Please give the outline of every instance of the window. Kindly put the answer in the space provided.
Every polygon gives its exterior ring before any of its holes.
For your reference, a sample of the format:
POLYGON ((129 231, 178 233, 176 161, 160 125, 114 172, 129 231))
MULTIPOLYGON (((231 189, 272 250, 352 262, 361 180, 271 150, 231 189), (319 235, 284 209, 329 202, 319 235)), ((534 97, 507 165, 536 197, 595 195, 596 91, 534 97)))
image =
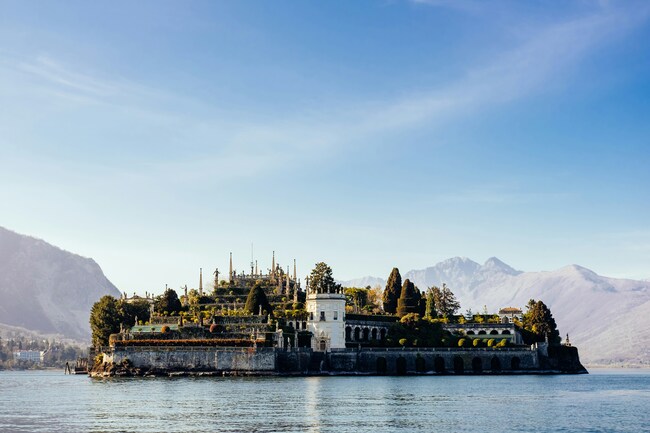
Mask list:
POLYGON ((320 319, 321 321, 325 321, 325 313, 326 312, 322 311, 320 313, 320 319))
POLYGON ((310 312, 310 320, 313 321, 314 319, 314 313, 312 312, 310 312))
POLYGON ((338 311, 334 311, 333 314, 333 320, 338 320, 338 311))

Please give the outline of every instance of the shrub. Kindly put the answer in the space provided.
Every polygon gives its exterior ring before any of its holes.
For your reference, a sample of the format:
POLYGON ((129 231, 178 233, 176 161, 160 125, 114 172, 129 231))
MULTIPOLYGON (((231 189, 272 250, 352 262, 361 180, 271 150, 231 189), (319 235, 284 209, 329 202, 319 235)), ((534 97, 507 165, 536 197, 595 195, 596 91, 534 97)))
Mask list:
POLYGON ((493 339, 489 339, 487 342, 487 347, 493 347, 495 344, 495 340, 493 339))
POLYGON ((503 339, 495 346, 498 347, 504 347, 508 346, 508 341, 507 339, 503 339))
POLYGON ((464 347, 466 343, 467 340, 464 338, 462 338, 458 340, 458 347, 464 347))
POLYGON ((209 329, 210 333, 215 333, 217 331, 218 327, 218 325, 213 323, 214 324, 211 324, 209 329))
POLYGON ((472 343, 473 347, 480 347, 482 342, 480 339, 473 339, 472 343))
POLYGON ((403 338, 399 340, 399 344, 402 346, 406 346, 406 345, 408 342, 409 341, 405 338, 403 338))
POLYGON ((165 325, 161 327, 161 333, 168 333, 170 330, 169 326, 165 325))

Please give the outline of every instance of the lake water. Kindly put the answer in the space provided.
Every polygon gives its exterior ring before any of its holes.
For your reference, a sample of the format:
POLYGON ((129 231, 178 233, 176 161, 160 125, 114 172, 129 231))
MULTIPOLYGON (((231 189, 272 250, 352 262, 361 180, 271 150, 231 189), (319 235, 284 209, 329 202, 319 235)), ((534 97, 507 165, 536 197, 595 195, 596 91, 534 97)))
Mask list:
POLYGON ((325 377, 295 378, 167 378, 91 379, 85 376, 66 376, 61 372, 0 372, 0 432, 248 432, 421 432, 440 431, 463 432, 650 432, 650 370, 593 370, 591 375, 563 376, 325 377))

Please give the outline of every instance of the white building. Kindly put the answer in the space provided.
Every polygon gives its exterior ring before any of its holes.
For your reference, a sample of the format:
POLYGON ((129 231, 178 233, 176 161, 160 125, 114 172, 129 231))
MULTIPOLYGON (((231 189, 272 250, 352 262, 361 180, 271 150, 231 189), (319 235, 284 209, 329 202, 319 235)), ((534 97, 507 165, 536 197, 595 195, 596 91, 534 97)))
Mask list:
POLYGON ((18 351, 14 352, 14 360, 19 361, 31 361, 37 363, 43 362, 44 353, 43 351, 27 350, 18 351))
POLYGON ((308 287, 306 307, 309 315, 307 325, 312 334, 312 348, 316 351, 328 351, 332 349, 345 348, 345 297, 340 288, 334 289, 334 291, 325 293, 319 292, 308 287))

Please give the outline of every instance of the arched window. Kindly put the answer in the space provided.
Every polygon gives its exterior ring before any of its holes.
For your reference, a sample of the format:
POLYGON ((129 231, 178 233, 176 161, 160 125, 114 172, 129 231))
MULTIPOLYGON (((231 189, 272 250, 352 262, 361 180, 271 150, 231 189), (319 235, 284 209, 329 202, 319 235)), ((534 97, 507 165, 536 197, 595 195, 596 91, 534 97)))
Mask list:
POLYGON ((434 360, 434 368, 437 373, 441 373, 445 372, 445 363, 444 358, 440 356, 436 356, 434 360))
POLYGON ((508 330, 504 330, 503 332, 502 330, 502 335, 509 335, 512 333, 508 330))
POLYGON ((406 359, 401 356, 397 358, 396 363, 396 373, 399 375, 405 375, 407 371, 406 363, 406 359))
POLYGON ((474 357, 472 360, 472 369, 474 373, 481 373, 482 371, 482 361, 480 357, 474 357))
POLYGON ((480 330, 478 333, 478 335, 486 335, 486 331, 484 330, 480 330))
POLYGON ((454 371, 456 374, 460 374, 464 373, 464 364, 463 359, 459 356, 455 356, 453 360, 454 371))
POLYGON ((498 335, 498 330, 491 330, 490 333, 490 335, 498 335))

